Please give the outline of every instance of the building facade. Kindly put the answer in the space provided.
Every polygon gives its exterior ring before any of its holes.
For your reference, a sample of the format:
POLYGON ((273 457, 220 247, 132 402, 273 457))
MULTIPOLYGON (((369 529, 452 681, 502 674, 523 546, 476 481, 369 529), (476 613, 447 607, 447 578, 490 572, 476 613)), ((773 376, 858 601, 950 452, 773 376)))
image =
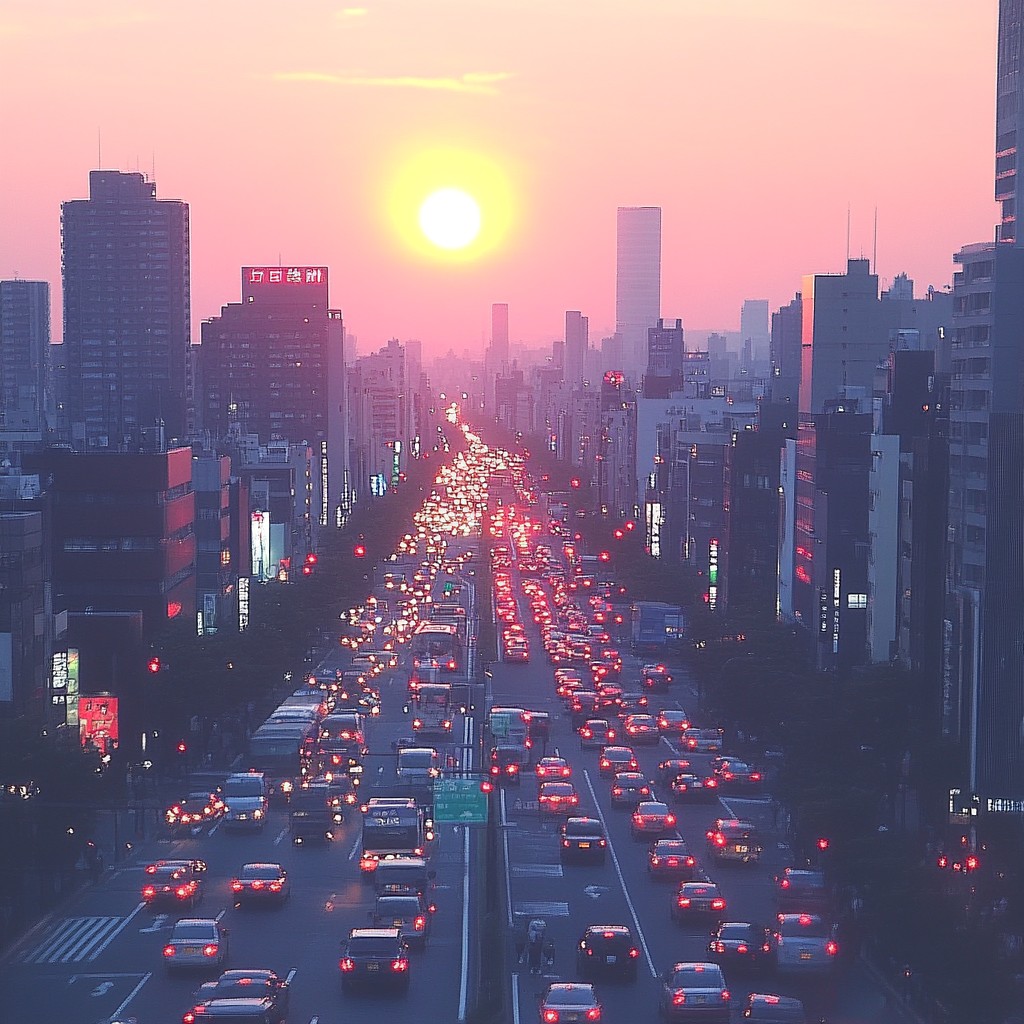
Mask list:
POLYGON ((647 360, 647 330, 656 325, 661 313, 661 209, 657 207, 620 207, 617 212, 616 282, 616 332, 621 363, 607 368, 624 370, 633 380, 642 376, 647 360))

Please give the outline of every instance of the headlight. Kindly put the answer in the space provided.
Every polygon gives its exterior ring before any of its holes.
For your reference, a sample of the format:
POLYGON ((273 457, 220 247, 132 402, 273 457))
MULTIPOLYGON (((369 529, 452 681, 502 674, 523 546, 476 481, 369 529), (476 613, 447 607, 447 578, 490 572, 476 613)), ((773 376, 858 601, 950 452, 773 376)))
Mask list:
POLYGON ((282 792, 287 793, 292 792, 293 788, 293 783, 290 781, 283 781, 280 788, 282 792))
POLYGON ((263 817, 263 811, 260 809, 256 809, 253 813, 254 818, 258 819, 263 817))

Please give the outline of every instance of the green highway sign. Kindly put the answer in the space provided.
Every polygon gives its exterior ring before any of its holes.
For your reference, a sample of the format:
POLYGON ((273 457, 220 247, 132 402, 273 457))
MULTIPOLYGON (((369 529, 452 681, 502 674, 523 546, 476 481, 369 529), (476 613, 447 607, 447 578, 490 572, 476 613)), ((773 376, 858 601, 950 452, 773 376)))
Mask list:
POLYGON ((435 823, 474 824, 486 824, 488 816, 488 805, 487 794, 481 791, 479 779, 435 779, 433 791, 433 815, 435 823))

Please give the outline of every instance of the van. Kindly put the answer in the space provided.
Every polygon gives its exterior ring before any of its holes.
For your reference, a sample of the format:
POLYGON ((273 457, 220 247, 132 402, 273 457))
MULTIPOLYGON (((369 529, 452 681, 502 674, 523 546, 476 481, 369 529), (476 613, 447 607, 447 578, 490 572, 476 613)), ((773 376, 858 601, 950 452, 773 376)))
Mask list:
POLYGON ((222 795, 224 803, 224 824, 226 828, 263 830, 267 814, 269 797, 269 788, 264 772, 254 772, 234 773, 226 779, 222 788, 222 795))
POLYGON ((440 756, 435 748, 429 747, 404 747, 398 750, 397 765, 397 774, 399 778, 409 781, 425 781, 439 777, 440 773, 440 756))
POLYGON ((433 886, 433 882, 436 877, 436 872, 428 868, 426 859, 421 857, 394 857, 379 860, 373 875, 374 890, 377 895, 399 894, 418 894, 425 895, 433 886))

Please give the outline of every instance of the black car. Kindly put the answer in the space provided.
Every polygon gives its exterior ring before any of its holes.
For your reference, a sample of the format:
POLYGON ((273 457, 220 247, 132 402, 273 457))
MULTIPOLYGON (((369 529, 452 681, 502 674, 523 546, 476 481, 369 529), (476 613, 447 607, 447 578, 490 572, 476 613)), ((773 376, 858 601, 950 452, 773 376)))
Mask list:
MULTIPOLYGON (((191 1024, 195 1020, 202 1020, 209 1015, 208 1008, 211 1001, 228 1000, 247 1000, 260 1003, 259 1010, 271 1024, 282 1024, 287 1018, 289 999, 289 982, 270 970, 227 970, 217 980, 203 984, 193 995, 194 1004, 191 1021, 187 1013, 183 1019, 186 1024, 191 1024)), ((226 1011, 222 1016, 231 1017, 226 1011)))
POLYGON ((695 857, 690 852, 684 839, 678 838, 664 838, 656 841, 649 846, 647 858, 647 868, 650 877, 675 881, 691 881, 702 876, 695 857))
POLYGON ((572 859, 591 861, 604 864, 607 852, 607 839, 604 828, 600 820, 587 817, 569 817, 560 830, 560 855, 563 862, 572 859))
POLYGON ((704 803, 713 802, 718 799, 718 780, 712 776, 705 777, 690 773, 681 773, 672 780, 671 787, 672 799, 677 803, 704 803))
POLYGON ((577 973, 588 979, 610 977, 636 981, 638 974, 640 951, 628 926, 620 925, 589 925, 582 936, 577 947, 577 973))
POLYGON ((409 946, 424 949, 430 932, 432 908, 422 893, 410 894, 384 894, 377 896, 372 917, 374 928, 398 928, 401 937, 409 946))
POLYGON ((193 908, 201 902, 203 894, 203 875, 206 870, 205 862, 198 860, 160 860, 146 866, 144 883, 141 894, 144 902, 147 906, 169 905, 193 908))
POLYGON ((183 1024, 194 1024, 207 1021, 228 1021, 232 1024, 279 1024, 284 1019, 277 1015, 272 1000, 264 998, 240 997, 228 997, 206 1000, 198 1003, 182 1016, 183 1024))
POLYGON ((742 1007, 742 1020, 756 1022, 756 1024, 807 1024, 808 1019, 802 1002, 798 998, 766 993, 749 993, 742 1007))
POLYGON ((410 975, 410 963, 407 944, 403 941, 398 928, 356 928, 351 930, 347 939, 342 943, 339 962, 343 991, 360 984, 408 991, 410 975))
POLYGON ((727 972, 760 969, 769 965, 771 952, 771 933, 768 928, 745 922, 721 922, 711 933, 708 946, 708 952, 710 959, 722 966, 727 972))

